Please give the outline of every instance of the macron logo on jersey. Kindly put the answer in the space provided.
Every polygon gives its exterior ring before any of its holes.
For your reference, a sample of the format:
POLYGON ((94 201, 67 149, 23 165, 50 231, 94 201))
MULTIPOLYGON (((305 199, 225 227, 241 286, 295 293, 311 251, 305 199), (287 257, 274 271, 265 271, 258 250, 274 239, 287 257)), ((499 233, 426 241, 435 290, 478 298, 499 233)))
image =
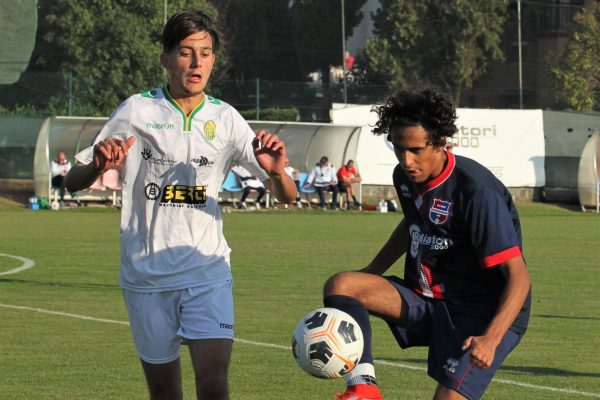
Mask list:
POLYGON ((146 126, 149 129, 167 129, 171 130, 175 129, 175 127, 173 123, 167 122, 160 124, 162 123, 157 123, 153 122, 151 123, 147 123, 146 126))
POLYGON ((450 202, 435 198, 434 197, 433 203, 429 211, 429 217, 430 221, 437 225, 443 224, 447 221, 452 203, 450 202))

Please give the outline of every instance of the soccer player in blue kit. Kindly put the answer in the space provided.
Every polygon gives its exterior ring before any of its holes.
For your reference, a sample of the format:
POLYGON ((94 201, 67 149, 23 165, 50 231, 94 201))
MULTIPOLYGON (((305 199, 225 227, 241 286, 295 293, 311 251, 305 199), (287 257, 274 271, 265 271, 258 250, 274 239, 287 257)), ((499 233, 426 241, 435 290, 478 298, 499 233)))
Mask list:
POLYGON ((163 32, 161 63, 168 73, 168 85, 131 96, 116 109, 91 146, 75 156, 78 162, 67 175, 67 187, 72 191, 88 187, 108 169, 121 168, 123 180, 121 219, 121 255, 120 284, 128 311, 132 335, 144 372, 152 400, 183 398, 180 344, 188 345, 195 376, 197 398, 205 400, 225 400, 229 399, 227 375, 234 334, 234 315, 230 249, 223 235, 223 221, 218 203, 219 188, 232 165, 241 164, 266 185, 282 203, 289 203, 296 198, 296 184, 284 171, 287 161, 285 145, 277 136, 263 130, 255 134, 237 111, 225 102, 207 95, 204 90, 211 74, 219 44, 219 36, 210 18, 202 12, 181 12, 173 15, 166 23, 163 32))
POLYGON ((387 136, 399 162, 392 175, 404 217, 369 265, 359 271, 337 273, 326 282, 324 289, 324 305, 342 310, 353 316, 361 327, 365 341, 365 349, 356 367, 346 376, 347 390, 334 396, 341 400, 383 399, 377 384, 373 363, 369 314, 377 316, 386 321, 401 348, 428 346, 428 373, 437 383, 433 400, 480 399, 501 364, 517 345, 526 331, 531 301, 530 279, 522 253, 522 242, 519 218, 509 192, 491 172, 473 160, 445 151, 446 140, 457 132, 455 107, 447 96, 433 88, 400 90, 376 110, 379 119, 373 130, 375 134, 387 136), (382 275, 404 254, 405 265, 403 278, 382 275))

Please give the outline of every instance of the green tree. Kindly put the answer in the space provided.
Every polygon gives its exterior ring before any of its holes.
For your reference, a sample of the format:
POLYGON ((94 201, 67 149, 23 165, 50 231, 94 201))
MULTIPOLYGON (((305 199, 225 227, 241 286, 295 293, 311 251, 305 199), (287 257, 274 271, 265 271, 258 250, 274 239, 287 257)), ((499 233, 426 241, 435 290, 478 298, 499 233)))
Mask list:
POLYGON ((459 105, 461 91, 472 87, 474 82, 486 72, 490 60, 503 60, 503 55, 500 47, 503 28, 507 14, 508 0, 423 0, 419 1, 405 0, 381 0, 381 8, 373 15, 375 36, 367 41, 366 45, 358 60, 359 78, 362 83, 377 84, 385 84, 391 89, 414 82, 427 82, 440 86, 453 95, 455 102, 459 105))
POLYGON ((229 50, 231 65, 228 71, 228 76, 240 82, 256 79, 279 81, 304 81, 306 77, 297 65, 294 40, 290 23, 289 2, 278 0, 229 0, 215 3, 224 22, 225 33, 229 40, 229 50))
POLYGON ((568 43, 562 52, 549 54, 548 61, 550 69, 552 91, 559 106, 579 111, 600 110, 600 4, 594 4, 591 9, 576 14, 568 43))
MULTIPOLYGON (((341 0, 295 0, 292 5, 290 11, 297 55, 296 60, 304 75, 317 71, 321 72, 324 89, 324 93, 328 93, 328 88, 330 81, 330 66, 341 66, 343 58, 342 47, 341 0)), ((351 36, 354 28, 359 24, 363 17, 361 9, 367 0, 344 0, 345 31, 345 41, 351 36)))
MULTIPOLYGON (((60 71, 73 76, 74 111, 80 115, 107 115, 123 100, 133 94, 164 83, 165 75, 159 62, 161 47, 160 42, 164 20, 164 4, 163 0, 143 1, 114 0, 110 1, 94 0, 83 2, 75 0, 41 0, 39 4, 39 22, 36 43, 29 72, 42 71, 60 71)), ((200 9, 217 18, 216 9, 208 4, 206 0, 170 0, 168 14, 187 9, 200 9)), ((60 101, 55 98, 48 101, 55 106, 60 101)), ((65 94, 61 92, 60 96, 66 104, 65 94)), ((219 63, 224 64, 223 58, 218 57, 219 63)))

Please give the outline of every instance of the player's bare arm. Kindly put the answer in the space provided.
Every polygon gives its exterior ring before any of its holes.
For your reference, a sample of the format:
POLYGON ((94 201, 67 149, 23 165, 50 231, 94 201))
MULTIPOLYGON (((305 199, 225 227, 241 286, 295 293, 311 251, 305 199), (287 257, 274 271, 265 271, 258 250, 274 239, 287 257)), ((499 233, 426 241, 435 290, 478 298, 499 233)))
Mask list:
POLYGON ((506 284, 500 300, 498 311, 486 330, 483 336, 471 337, 466 339, 463 346, 463 350, 471 349, 471 362, 479 368, 486 368, 490 367, 493 361, 496 348, 515 319, 524 303, 530 288, 530 279, 524 259, 520 256, 512 259, 498 266, 501 270, 504 276, 506 284))
POLYGON ((101 141, 94 145, 93 152, 93 161, 86 165, 79 162, 70 170, 65 179, 65 185, 69 191, 77 191, 87 188, 92 185, 95 180, 107 170, 120 167, 123 163, 128 154, 128 150, 136 141, 136 137, 132 136, 125 140, 114 138, 108 138, 101 141))
POLYGON ((264 182, 266 187, 270 190, 279 201, 287 204, 292 202, 296 196, 296 186, 293 180, 285 173, 285 169, 287 158, 285 144, 280 138, 264 130, 260 130, 257 134, 253 142, 253 147, 255 156, 259 164, 269 175, 269 179, 264 182))
POLYGON ((391 267, 407 250, 409 237, 407 225, 404 218, 398 225, 392 233, 390 237, 378 253, 367 267, 360 271, 372 274, 381 275, 391 267))

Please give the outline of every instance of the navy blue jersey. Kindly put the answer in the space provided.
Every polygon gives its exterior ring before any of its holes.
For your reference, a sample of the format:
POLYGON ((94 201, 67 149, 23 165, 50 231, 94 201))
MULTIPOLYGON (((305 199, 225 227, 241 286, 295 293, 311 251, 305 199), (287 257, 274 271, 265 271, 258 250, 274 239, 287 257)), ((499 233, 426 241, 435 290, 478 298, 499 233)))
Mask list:
MULTIPOLYGON (((510 194, 504 185, 487 169, 473 160, 447 152, 448 160, 440 175, 423 185, 415 185, 399 164, 394 170, 393 179, 409 230, 410 238, 406 256, 404 278, 417 293, 430 298, 444 299, 450 311, 488 320, 495 315, 505 283, 502 273, 496 266, 522 254, 522 242, 519 218, 510 194)), ((524 305, 511 328, 518 333, 524 333, 528 322, 530 303, 529 293, 524 305)))

